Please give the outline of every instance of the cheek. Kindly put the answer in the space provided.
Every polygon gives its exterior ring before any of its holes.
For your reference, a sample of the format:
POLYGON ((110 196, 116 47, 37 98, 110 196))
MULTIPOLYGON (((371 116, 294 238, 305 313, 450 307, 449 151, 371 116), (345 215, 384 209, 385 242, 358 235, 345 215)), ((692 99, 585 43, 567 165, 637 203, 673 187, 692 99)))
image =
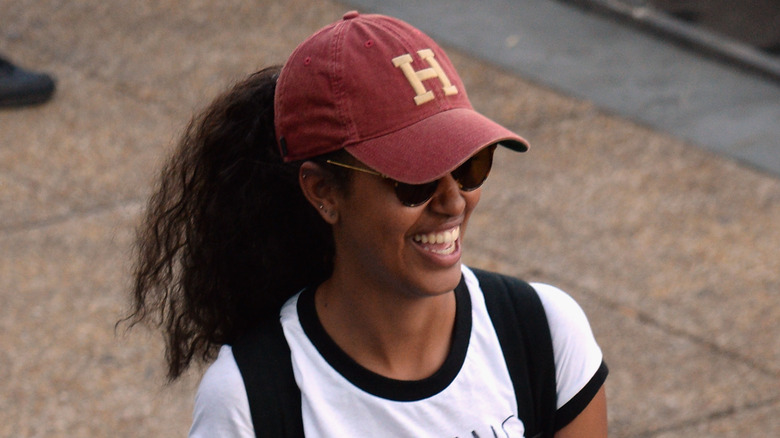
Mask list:
POLYGON ((374 177, 367 178, 355 178, 349 194, 342 201, 340 212, 341 219, 339 225, 350 238, 368 246, 373 246, 375 250, 384 247, 388 249, 403 241, 409 229, 419 215, 411 209, 404 207, 398 202, 393 188, 382 180, 374 177))
POLYGON ((469 213, 475 209, 481 197, 482 188, 477 189, 470 192, 464 192, 464 198, 466 199, 467 207, 466 207, 469 213))
POLYGON ((467 223, 470 216, 477 206, 481 197, 481 187, 475 190, 470 192, 462 192, 466 205, 464 211, 464 229, 467 223))

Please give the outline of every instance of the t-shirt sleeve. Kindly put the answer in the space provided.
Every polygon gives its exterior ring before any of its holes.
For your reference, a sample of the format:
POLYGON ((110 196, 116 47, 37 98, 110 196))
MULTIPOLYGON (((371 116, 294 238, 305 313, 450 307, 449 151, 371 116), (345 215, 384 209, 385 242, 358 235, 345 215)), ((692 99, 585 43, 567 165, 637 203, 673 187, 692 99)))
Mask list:
POLYGON ((195 399, 192 425, 189 434, 189 438, 222 437, 241 437, 251 438, 255 437, 246 391, 241 374, 236 363, 230 346, 222 346, 216 361, 209 366, 200 383, 195 399))
POLYGON ((533 283, 545 309, 552 337, 556 368, 557 402, 556 428, 560 429, 570 422, 585 409, 606 380, 608 370, 604 362, 602 352, 596 341, 585 313, 573 298, 558 288, 543 283, 533 283))

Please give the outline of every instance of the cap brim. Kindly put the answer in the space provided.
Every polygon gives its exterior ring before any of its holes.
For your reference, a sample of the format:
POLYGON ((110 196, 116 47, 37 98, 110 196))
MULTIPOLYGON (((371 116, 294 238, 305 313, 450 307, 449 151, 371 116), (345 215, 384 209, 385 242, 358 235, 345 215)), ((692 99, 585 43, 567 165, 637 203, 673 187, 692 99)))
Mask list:
POLYGON ((369 167, 391 178, 405 183, 416 184, 432 181, 442 177, 457 167, 482 148, 496 143, 519 152, 528 151, 528 141, 470 108, 457 108, 438 113, 400 130, 344 147, 347 151, 369 167))

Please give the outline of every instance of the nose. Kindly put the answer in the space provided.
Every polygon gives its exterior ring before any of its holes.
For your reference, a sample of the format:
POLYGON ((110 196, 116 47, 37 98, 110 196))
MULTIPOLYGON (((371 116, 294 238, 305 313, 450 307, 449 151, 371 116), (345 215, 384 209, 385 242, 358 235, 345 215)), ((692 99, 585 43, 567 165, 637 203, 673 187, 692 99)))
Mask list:
POLYGON ((457 182, 450 173, 440 180, 436 190, 429 204, 431 208, 440 213, 450 216, 456 216, 462 214, 466 206, 466 201, 461 191, 457 182))

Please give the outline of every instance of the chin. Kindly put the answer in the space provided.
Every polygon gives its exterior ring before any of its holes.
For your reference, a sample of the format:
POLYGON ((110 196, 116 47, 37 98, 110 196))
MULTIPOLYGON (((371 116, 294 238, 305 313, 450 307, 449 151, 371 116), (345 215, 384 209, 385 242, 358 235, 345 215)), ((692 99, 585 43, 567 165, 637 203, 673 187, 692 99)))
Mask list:
POLYGON ((432 281, 428 286, 432 294, 437 295, 444 294, 453 291, 460 281, 462 274, 460 261, 454 265, 442 271, 430 276, 432 281))

